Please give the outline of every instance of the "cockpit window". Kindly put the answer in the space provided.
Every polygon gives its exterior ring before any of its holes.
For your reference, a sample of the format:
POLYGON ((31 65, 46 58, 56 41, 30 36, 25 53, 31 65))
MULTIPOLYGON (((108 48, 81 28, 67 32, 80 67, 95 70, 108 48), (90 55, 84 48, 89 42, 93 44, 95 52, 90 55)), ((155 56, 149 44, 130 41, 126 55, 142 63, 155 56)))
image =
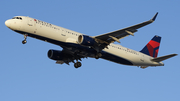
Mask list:
POLYGON ((14 17, 11 19, 18 19, 22 20, 22 18, 20 17, 14 17))

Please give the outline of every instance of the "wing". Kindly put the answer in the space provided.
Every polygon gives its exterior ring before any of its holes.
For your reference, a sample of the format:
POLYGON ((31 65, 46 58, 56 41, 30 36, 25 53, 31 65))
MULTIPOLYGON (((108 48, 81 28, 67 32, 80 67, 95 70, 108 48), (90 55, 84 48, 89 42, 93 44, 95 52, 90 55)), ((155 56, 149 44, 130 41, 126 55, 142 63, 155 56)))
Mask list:
POLYGON ((132 26, 122 29, 108 33, 96 36, 92 37, 95 38, 97 40, 99 40, 99 42, 109 44, 115 41, 119 42, 120 44, 120 41, 119 40, 127 36, 132 35, 134 36, 134 33, 138 31, 136 30, 153 22, 154 22, 158 14, 157 12, 155 15, 151 20, 147 21, 144 22, 136 25, 132 26))

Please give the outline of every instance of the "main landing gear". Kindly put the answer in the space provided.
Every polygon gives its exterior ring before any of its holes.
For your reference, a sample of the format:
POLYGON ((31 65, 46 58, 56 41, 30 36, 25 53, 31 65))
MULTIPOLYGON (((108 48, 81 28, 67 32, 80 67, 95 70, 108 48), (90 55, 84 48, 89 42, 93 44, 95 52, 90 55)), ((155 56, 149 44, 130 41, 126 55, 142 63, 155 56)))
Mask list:
POLYGON ((28 42, 26 40, 28 35, 26 34, 24 34, 24 40, 22 42, 22 44, 24 44, 28 42))
POLYGON ((95 56, 96 59, 98 59, 103 55, 101 53, 97 53, 95 56))
MULTIPOLYGON (((82 65, 80 61, 79 63, 78 59, 76 63, 74 61, 73 64, 74 62, 74 67, 77 68, 81 67, 82 65)), ((101 53, 97 53, 95 56, 96 59, 98 59, 103 55, 101 53)))
POLYGON ((75 64, 74 62, 74 67, 77 68, 81 67, 82 66, 81 62, 76 62, 75 64))

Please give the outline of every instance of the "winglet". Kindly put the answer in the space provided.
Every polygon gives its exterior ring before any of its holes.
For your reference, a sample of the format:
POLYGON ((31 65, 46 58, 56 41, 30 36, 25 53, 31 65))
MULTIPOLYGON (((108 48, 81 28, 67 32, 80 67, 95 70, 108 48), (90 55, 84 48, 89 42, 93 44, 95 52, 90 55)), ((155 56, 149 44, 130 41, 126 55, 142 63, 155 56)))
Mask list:
POLYGON ((158 14, 158 11, 151 20, 154 21, 155 21, 156 18, 158 14))

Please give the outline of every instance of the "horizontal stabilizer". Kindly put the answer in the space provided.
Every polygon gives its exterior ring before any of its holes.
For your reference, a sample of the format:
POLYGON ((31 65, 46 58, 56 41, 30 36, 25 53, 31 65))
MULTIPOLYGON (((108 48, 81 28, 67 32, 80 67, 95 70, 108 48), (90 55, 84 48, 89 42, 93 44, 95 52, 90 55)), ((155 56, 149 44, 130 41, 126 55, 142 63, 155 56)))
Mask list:
POLYGON ((176 56, 178 54, 171 54, 169 55, 163 56, 152 59, 151 61, 158 62, 160 62, 170 58, 176 56))

